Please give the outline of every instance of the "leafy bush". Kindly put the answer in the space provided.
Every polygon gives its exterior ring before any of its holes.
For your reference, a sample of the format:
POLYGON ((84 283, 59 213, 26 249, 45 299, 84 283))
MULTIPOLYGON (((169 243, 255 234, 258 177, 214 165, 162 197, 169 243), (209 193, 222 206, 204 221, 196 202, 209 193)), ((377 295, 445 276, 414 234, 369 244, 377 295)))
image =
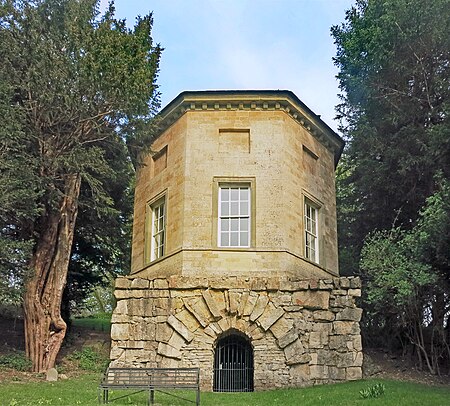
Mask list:
POLYGON ((366 399, 369 398, 377 398, 381 396, 385 393, 385 385, 381 383, 378 383, 374 385, 362 390, 359 392, 362 398, 366 399))
POLYGON ((95 349, 91 347, 84 347, 79 351, 74 351, 69 358, 69 359, 78 361, 80 368, 88 371, 99 372, 103 371, 106 367, 109 361, 107 358, 95 349))
POLYGON ((20 351, 16 351, 11 353, 3 355, 0 355, 0 366, 14 369, 18 371, 30 371, 32 364, 30 360, 26 358, 25 353, 20 351))

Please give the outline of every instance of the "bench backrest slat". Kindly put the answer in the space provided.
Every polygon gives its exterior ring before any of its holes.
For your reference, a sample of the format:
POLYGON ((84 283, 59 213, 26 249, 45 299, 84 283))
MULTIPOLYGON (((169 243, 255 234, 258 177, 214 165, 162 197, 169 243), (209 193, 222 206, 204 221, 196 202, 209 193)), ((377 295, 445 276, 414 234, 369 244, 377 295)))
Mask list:
POLYGON ((108 368, 103 379, 102 385, 115 385, 160 386, 199 386, 199 368, 108 368))

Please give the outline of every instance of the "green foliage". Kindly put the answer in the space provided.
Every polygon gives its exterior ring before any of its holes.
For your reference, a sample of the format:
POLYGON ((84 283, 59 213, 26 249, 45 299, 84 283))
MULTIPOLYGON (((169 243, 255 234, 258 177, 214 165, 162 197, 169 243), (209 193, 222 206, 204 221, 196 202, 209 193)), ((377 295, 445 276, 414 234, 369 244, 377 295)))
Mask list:
POLYGON ((31 368, 31 360, 27 359, 24 352, 19 351, 15 351, 4 355, 0 355, 0 367, 5 367, 14 369, 18 371, 29 371, 31 368))
MULTIPOLYGON (((137 18, 133 28, 127 28, 125 20, 115 19, 113 2, 102 16, 99 12, 99 0, 42 0, 32 1, 0 0, 0 122, 0 228, 0 296, 18 304, 27 277, 39 278, 36 258, 42 248, 51 261, 60 261, 53 267, 48 264, 49 272, 60 272, 57 278, 46 273, 39 286, 44 291, 48 282, 56 279, 64 281, 68 271, 66 255, 58 255, 57 250, 71 243, 72 220, 68 230, 59 226, 68 189, 76 195, 68 197, 75 202, 76 226, 64 299, 67 320, 71 305, 83 300, 99 284, 107 286, 112 276, 128 271, 134 169, 133 164, 154 133, 153 118, 159 106, 159 94, 156 82, 162 48, 152 40, 152 14, 137 18), (67 187, 75 179, 81 179, 81 190, 67 187), (57 243, 62 232, 66 242, 57 243)), ((61 298, 60 292, 50 292, 50 297, 61 298)), ((41 291, 32 297, 44 297, 41 291)), ((42 306, 48 306, 48 300, 44 299, 42 306)), ((46 309, 41 312, 56 313, 46 309)))
POLYGON ((346 153, 351 171, 343 181, 338 183, 340 192, 351 196, 351 201, 359 208, 351 218, 355 221, 350 234, 352 246, 356 247, 356 259, 365 236, 374 230, 389 229, 394 225, 408 228, 414 225, 421 207, 437 187, 434 176, 441 170, 445 179, 450 177, 450 123, 449 119, 450 93, 448 83, 450 76, 450 0, 438 0, 430 2, 419 0, 360 0, 346 13, 346 20, 342 25, 333 27, 331 31, 338 49, 334 62, 338 67, 342 103, 337 107, 338 115, 342 120, 341 128, 349 143, 346 153))
POLYGON ((80 368, 87 371, 96 372, 101 372, 105 370, 109 362, 109 359, 103 355, 93 347, 88 347, 83 347, 80 351, 75 351, 70 355, 69 359, 78 361, 80 368))
POLYGON ((361 253, 361 269, 369 279, 367 286, 367 302, 371 307, 369 312, 376 316, 382 315, 385 319, 390 318, 389 328, 404 331, 410 342, 416 345, 431 372, 439 373, 441 364, 445 364, 449 357, 446 324, 447 313, 450 306, 449 266, 450 228, 450 182, 440 179, 440 190, 427 199, 426 205, 420 212, 418 221, 412 229, 406 231, 396 228, 389 231, 380 231, 373 234, 367 239, 361 253), (431 339, 428 343, 424 336, 424 328, 431 330, 431 339))
POLYGON ((369 388, 364 389, 359 392, 361 397, 365 399, 370 398, 378 398, 384 394, 385 392, 385 385, 381 383, 377 383, 373 385, 368 387, 369 388))
MULTIPOLYGON (((420 363, 436 350, 442 366, 449 362, 450 351, 446 349, 445 314, 449 307, 449 236, 450 221, 443 191, 450 178, 450 64, 450 0, 423 1, 419 0, 359 0, 346 14, 345 22, 331 29, 338 50, 334 59, 339 71, 341 102, 337 109, 342 131, 349 142, 337 175, 338 225, 341 272, 360 274, 367 287, 363 291, 363 325, 366 342, 385 346, 397 341, 405 348, 412 340, 420 363), (407 321, 414 326, 411 331, 407 321)), ((439 373, 439 363, 436 359, 427 365, 432 372, 439 373)))

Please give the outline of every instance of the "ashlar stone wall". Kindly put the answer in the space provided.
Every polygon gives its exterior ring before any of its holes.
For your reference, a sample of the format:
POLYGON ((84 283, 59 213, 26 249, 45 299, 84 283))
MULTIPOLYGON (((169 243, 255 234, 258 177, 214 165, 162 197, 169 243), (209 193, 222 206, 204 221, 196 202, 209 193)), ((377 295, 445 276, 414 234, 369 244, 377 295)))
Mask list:
POLYGON ((217 340, 226 332, 235 331, 245 334, 251 343, 254 353, 254 390, 282 387, 294 387, 358 379, 363 375, 361 369, 363 358, 359 322, 363 311, 356 306, 355 299, 361 295, 361 284, 359 278, 346 278, 297 280, 290 278, 250 278, 228 277, 212 279, 173 276, 166 279, 149 280, 140 278, 124 277, 117 279, 115 293, 117 304, 112 320, 112 331, 111 366, 156 367, 201 367, 201 385, 203 390, 212 390, 214 353, 217 340))

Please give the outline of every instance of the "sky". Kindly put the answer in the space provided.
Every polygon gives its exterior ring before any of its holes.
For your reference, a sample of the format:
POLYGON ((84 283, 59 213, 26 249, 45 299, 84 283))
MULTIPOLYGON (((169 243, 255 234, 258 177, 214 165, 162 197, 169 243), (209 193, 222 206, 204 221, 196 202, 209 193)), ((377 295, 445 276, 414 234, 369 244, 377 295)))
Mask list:
MULTIPOLYGON (((343 23, 346 10, 350 8, 355 0, 116 0, 116 18, 126 19, 131 28, 137 15, 143 16, 153 11, 153 40, 164 48, 161 61, 158 82, 163 107, 184 90, 235 90, 239 89, 274 90, 291 90, 335 131, 339 125, 334 119, 339 90, 335 76, 338 72, 332 61, 336 51, 330 32, 330 26, 343 23)), ((105 8, 109 1, 101 0, 101 8, 105 8)))

